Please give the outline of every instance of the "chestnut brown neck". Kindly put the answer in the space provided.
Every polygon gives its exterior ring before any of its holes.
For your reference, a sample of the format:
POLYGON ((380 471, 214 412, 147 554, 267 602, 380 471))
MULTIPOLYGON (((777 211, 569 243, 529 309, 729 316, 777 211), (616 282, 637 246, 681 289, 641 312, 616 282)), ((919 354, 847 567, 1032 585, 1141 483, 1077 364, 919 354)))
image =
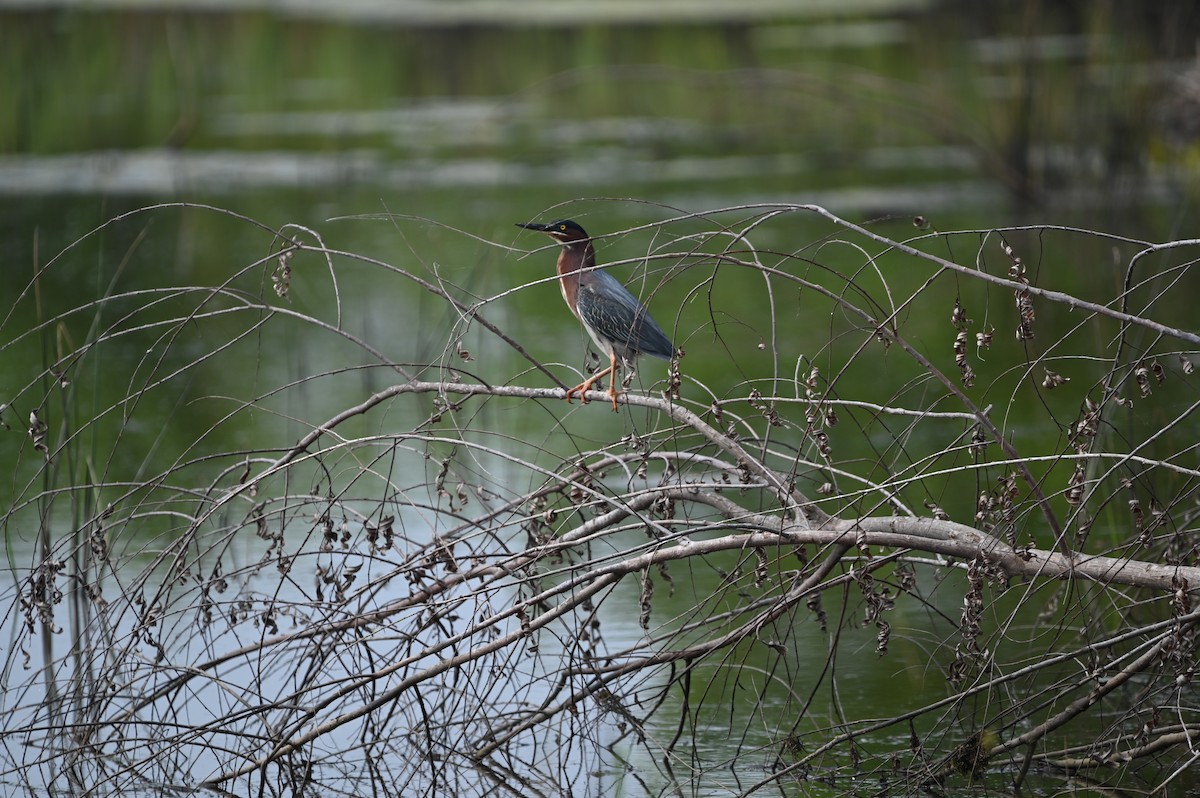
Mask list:
POLYGON ((594 266, 596 262, 594 249, 590 240, 579 240, 571 242, 564 242, 557 263, 557 272, 560 279, 560 287, 565 301, 575 314, 579 316, 576 300, 580 279, 580 270, 594 266))
POLYGON ((590 240, 563 242, 557 264, 557 271, 560 277, 581 269, 595 266, 596 261, 595 250, 590 240))

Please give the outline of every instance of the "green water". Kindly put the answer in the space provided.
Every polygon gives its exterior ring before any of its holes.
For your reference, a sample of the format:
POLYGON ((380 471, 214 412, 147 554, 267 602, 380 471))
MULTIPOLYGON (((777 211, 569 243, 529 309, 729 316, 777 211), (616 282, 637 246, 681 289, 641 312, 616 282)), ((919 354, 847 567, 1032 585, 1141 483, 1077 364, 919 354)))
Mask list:
MULTIPOLYGON (((398 270, 436 284, 483 314, 568 382, 585 362, 586 340, 548 278, 554 253, 512 223, 569 216, 597 235, 710 210, 754 203, 814 203, 899 241, 922 235, 912 217, 924 216, 934 231, 979 230, 1028 222, 1080 227, 1152 241, 1193 236, 1196 143, 1181 132, 1170 86, 1192 59, 1196 27, 1184 4, 971 8, 901 4, 786 13, 693 24, 658 17, 618 25, 599 16, 522 26, 518 3, 508 23, 409 24, 404 18, 277 16, 264 11, 0 10, 0 255, 9 289, 0 295, 0 401, 9 402, 0 452, 14 469, 0 496, 24 507, 7 526, 10 563, 29 561, 40 463, 23 433, 26 414, 56 392, 39 374, 113 324, 132 330, 70 363, 74 415, 101 418, 81 435, 81 471, 113 483, 144 479, 203 452, 196 436, 215 428, 219 447, 278 451, 311 427, 397 379, 389 365, 453 364, 470 381, 550 385, 525 359, 398 270), (330 330, 282 319, 258 332, 262 308, 239 307, 239 296, 271 296, 273 230, 289 223, 310 228, 332 249, 379 260, 298 256, 283 308, 327 322, 330 330), (244 334, 225 354, 128 407, 128 394, 244 334), (184 325, 155 326, 197 308, 229 312, 184 325), (332 327, 370 343, 384 360, 369 357, 332 327), (209 301, 177 286, 228 287, 209 301), (125 291, 131 297, 96 310, 93 299, 125 291), (215 206, 153 209, 113 218, 160 202, 215 206), (294 380, 305 384, 276 397, 271 389, 294 380), (157 289, 168 292, 150 309, 144 299, 157 289)), ((600 240, 601 256, 650 306, 687 353, 684 392, 704 384, 721 400, 742 400, 756 383, 786 394, 808 363, 839 364, 860 344, 857 322, 790 284, 769 319, 761 280, 747 272, 647 254, 686 252, 696 232, 750 217, 736 211, 600 240), (773 358, 771 336, 787 342, 773 358)), ((738 763, 689 786, 699 795, 746 788, 768 771, 831 641, 811 623, 801 630, 779 629, 789 655, 776 660, 756 649, 707 672, 714 707, 733 705, 754 731, 731 741, 726 717, 699 717, 690 728, 699 761, 738 763), (768 674, 796 690, 785 700, 765 699, 768 674)), ((942 618, 901 606, 890 659, 875 657, 874 630, 843 619, 837 694, 819 693, 811 723, 836 728, 841 705, 852 718, 901 712, 913 696, 939 696, 945 682, 928 664, 933 629, 957 617, 961 596, 929 587, 942 618)), ((795 212, 754 232, 757 250, 819 262, 805 277, 840 291, 850 275, 866 294, 914 292, 929 275, 915 270, 875 279, 862 249, 823 219, 795 212)), ((1011 239, 1057 289, 1102 302, 1118 291, 1132 245, 1092 237, 1032 232, 1011 239)), ((606 413, 570 435, 557 435, 558 409, 523 412, 492 404, 484 412, 520 445, 567 456, 580 440, 616 440, 635 423, 606 413)), ((864 360, 840 376, 839 394, 901 404, 923 394, 916 366, 893 353, 864 360)), ((1058 436, 1021 404, 1032 400, 999 357, 979 370, 1013 435, 1058 436)), ((904 322, 912 340, 944 339, 956 285, 946 280, 904 322)), ((1003 258, 978 235, 919 244, 962 263, 1003 258)), ((343 427, 362 434, 408 427, 429 404, 343 427)), ((968 479, 929 499, 954 514, 970 514, 977 486, 968 479)), ((715 587, 705 573, 661 607, 672 618, 715 587)), ((847 459, 869 461, 897 435, 877 424, 847 459)), ((1191 328, 1191 301, 1163 300, 1160 321, 1191 328)), ((908 457, 939 451, 961 428, 928 440, 906 439, 908 457)), ((1069 423, 1081 395, 1051 399, 1053 415, 1069 423)), ((624 618, 613 618, 610 644, 641 632, 624 618)), ((199 485, 229 465, 200 462, 189 472, 199 485)), ((1006 298, 988 320, 1006 330, 1015 312, 1006 298)), ((1045 323, 1066 341, 1074 322, 1064 314, 1045 323)), ((652 386, 664 377, 661 364, 646 364, 642 380, 652 386)), ((1080 365, 1073 385, 1084 389, 1095 377, 1080 365)), ((695 246, 712 253, 725 243, 711 239, 695 246)), ((415 482, 429 465, 408 463, 415 482)))

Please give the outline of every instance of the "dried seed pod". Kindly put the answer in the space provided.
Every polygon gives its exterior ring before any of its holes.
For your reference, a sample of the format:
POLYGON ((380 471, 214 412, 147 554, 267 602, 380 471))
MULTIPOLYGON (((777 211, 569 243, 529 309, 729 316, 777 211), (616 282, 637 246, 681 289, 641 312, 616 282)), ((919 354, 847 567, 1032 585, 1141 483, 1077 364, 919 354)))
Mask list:
POLYGON ((33 441, 34 449, 43 453, 47 460, 49 459, 49 451, 46 441, 48 426, 40 417, 37 409, 33 409, 29 415, 29 419, 28 434, 33 441))
POLYGON ((976 424, 973 429, 969 450, 972 457, 977 461, 983 458, 986 454, 988 442, 983 426, 980 424, 976 424))
POLYGON ((805 392, 806 398, 812 400, 820 398, 819 381, 820 383, 819 371, 816 367, 812 367, 805 380, 805 392))
POLYGON ((880 619, 876 624, 877 630, 877 643, 876 650, 878 654, 882 656, 887 654, 891 630, 890 624, 885 620, 880 619))
POLYGON ((1135 380, 1138 386, 1141 397, 1146 398, 1152 394, 1149 377, 1149 368, 1139 365, 1134 372, 1135 380))
POLYGON ((951 323, 955 328, 960 330, 964 329, 970 322, 962 305, 960 299, 956 297, 951 315, 951 323))
POLYGON ((1085 398, 1083 415, 1073 428, 1074 441, 1077 451, 1084 453, 1098 432, 1100 417, 1100 406, 1089 398, 1085 398))
POLYGON ((956 335, 953 349, 955 357, 955 361, 960 371, 961 377, 964 387, 970 388, 973 385, 975 376, 973 370, 967 361, 967 341, 968 333, 964 330, 960 330, 956 335))
POLYGON ((756 557, 756 563, 754 573, 754 583, 756 588, 760 588, 767 580, 769 576, 769 563, 767 554, 761 547, 754 550, 756 557))
POLYGON ((295 249, 287 249, 280 252, 277 258, 277 266, 272 274, 271 279, 275 293, 281 298, 288 298, 292 271, 290 263, 295 253, 295 249))
POLYGON ((1137 534, 1137 540, 1139 544, 1145 545, 1149 543, 1151 538, 1151 530, 1144 525, 1144 515, 1139 498, 1134 497, 1128 500, 1128 503, 1134 523, 1134 528, 1137 534))
POLYGON ((1019 289, 1015 295, 1016 305, 1020 319, 1016 332, 1016 340, 1030 340, 1034 338, 1033 326, 1036 316, 1031 296, 1027 290, 1019 289))
POLYGON ((639 603, 640 612, 639 615, 639 624, 644 632, 649 632, 649 625, 651 617, 652 601, 654 590, 654 585, 648 567, 643 573, 639 603))
POLYGON ((1071 478, 1068 483, 1068 489, 1066 495, 1066 502, 1073 507, 1078 507, 1082 502, 1085 485, 1085 470, 1082 462, 1077 464, 1071 478))
POLYGON ((977 499, 977 510, 975 516, 976 525, 982 527, 988 523, 988 518, 992 515, 995 504, 995 499, 986 491, 981 491, 977 499))
POLYGON ((1070 381, 1070 377, 1065 377, 1047 368, 1043 370, 1046 372, 1042 382, 1043 389, 1051 390, 1066 382, 1070 381))
POLYGON ((668 386, 666 392, 666 398, 677 401, 681 399, 681 388, 682 380, 680 368, 680 359, 682 356, 682 349, 679 349, 676 357, 671 359, 668 370, 668 386))
POLYGON ((1021 284, 1014 292, 1015 301, 1019 319, 1018 325, 1015 333, 1017 340, 1031 340, 1034 336, 1033 324, 1036 316, 1031 295, 1026 287, 1030 284, 1026 274, 1026 270, 1021 258, 1015 255, 1011 247, 1005 241, 1001 240, 1001 245, 1004 252, 1010 259, 1011 263, 1008 273, 1009 279, 1021 284))

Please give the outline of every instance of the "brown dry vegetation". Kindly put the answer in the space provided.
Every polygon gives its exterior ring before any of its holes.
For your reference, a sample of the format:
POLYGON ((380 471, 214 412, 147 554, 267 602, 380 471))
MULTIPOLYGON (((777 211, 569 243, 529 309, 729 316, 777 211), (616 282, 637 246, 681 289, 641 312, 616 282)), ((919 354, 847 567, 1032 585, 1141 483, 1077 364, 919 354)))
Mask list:
MULTIPOLYGON (((2 409, 14 476, 2 517, 9 542, 2 782, 92 794, 203 784, 238 794, 554 795, 585 777, 590 794, 686 793, 731 784, 731 764, 694 753, 703 730, 723 725, 730 751, 755 763, 729 790, 746 795, 801 780, 830 794, 962 788, 975 778, 1006 786, 1049 775, 1166 790, 1183 783, 1200 744, 1196 671, 1198 477, 1196 438, 1195 240, 1157 243, 1052 227, 947 232, 892 223, 887 236, 810 206, 767 205, 680 216, 621 233, 645 242, 640 290, 688 353, 657 383, 648 366, 615 416, 604 402, 566 407, 562 388, 577 375, 540 357, 543 341, 501 311, 514 291, 543 285, 533 278, 484 299, 437 271, 330 250, 311 229, 270 230, 229 214, 248 231, 260 229, 265 257, 232 270, 220 285, 116 289, 59 311, 40 292, 72 263, 73 249, 49 262, 13 306, 43 308, 28 329, 7 317, 0 351, 43 350, 43 365, 2 409), (348 269, 366 270, 381 291, 418 292, 452 318, 437 356, 399 364, 353 326, 341 282, 348 269), (871 671, 880 683, 918 671, 923 687, 859 714, 836 693, 871 671), (344 348, 310 351, 299 376, 271 368, 296 328, 344 348), (303 312, 288 297, 301 276, 325 285, 322 311, 303 312), (216 370, 236 375, 241 394, 210 385, 216 370), (187 443, 171 449, 163 424, 186 428, 187 443), (350 389, 314 402, 332 376, 350 389), (180 409, 219 395, 220 412, 180 409), (113 353, 128 338, 139 341, 135 358, 113 353), (725 299, 731 279, 742 289, 740 304, 725 299), (160 394, 180 402, 164 421, 160 394), (364 391, 361 372, 385 383, 364 391)), ((112 220, 115 227, 164 213, 224 213, 176 205, 112 220)))

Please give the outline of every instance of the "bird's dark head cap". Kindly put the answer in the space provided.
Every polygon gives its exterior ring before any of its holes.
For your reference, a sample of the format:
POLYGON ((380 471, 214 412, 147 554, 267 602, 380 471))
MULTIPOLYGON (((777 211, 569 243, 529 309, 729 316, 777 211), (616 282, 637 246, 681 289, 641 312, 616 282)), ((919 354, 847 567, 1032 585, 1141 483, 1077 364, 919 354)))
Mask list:
POLYGON ((536 223, 517 223, 517 226, 527 229, 543 232, 560 242, 566 243, 574 241, 588 240, 589 236, 585 231, 576 221, 563 219, 544 224, 536 223))

